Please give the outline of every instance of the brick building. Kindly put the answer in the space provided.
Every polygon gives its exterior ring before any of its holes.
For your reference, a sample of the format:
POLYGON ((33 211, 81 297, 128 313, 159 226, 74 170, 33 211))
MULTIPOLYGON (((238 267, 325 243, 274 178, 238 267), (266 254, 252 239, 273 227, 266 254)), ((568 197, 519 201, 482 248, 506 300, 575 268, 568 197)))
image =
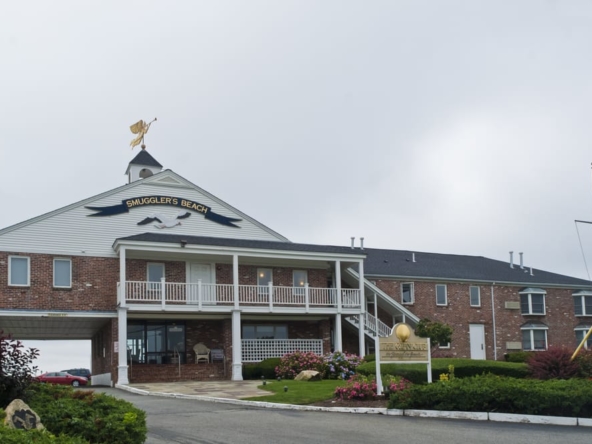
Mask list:
POLYGON ((484 258, 389 250, 365 249, 361 246, 336 246, 296 244, 161 165, 143 149, 127 168, 128 184, 0 231, 0 328, 19 339, 91 339, 93 382, 107 384, 169 380, 242 378, 242 363, 254 362, 297 349, 325 353, 331 350, 372 353, 374 335, 387 335, 394 324, 403 321, 414 325, 422 317, 443 321, 455 328, 451 344, 441 344, 441 353, 477 359, 500 359, 508 350, 543 349, 553 345, 575 346, 592 322, 592 291, 587 281, 484 258), (210 348, 210 355, 199 362, 195 346, 201 343, 210 348))

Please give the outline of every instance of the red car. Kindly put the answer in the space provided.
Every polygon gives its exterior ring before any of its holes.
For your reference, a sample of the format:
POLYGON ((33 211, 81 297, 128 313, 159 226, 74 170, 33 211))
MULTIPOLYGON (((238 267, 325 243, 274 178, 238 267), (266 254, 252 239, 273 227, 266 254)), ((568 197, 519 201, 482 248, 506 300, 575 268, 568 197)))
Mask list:
POLYGON ((49 383, 67 385, 71 385, 75 387, 84 386, 88 384, 87 378, 72 375, 66 372, 48 372, 37 377, 34 379, 41 383, 49 383))

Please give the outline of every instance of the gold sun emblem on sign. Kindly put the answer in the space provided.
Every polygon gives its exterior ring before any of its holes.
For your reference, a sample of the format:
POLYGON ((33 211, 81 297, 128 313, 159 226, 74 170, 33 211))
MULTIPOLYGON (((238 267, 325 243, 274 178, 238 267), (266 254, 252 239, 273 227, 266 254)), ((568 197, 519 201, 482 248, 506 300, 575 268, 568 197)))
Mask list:
POLYGON ((401 342, 405 342, 410 337, 411 333, 409 326, 405 324, 400 324, 396 326, 395 330, 395 334, 397 337, 401 342))

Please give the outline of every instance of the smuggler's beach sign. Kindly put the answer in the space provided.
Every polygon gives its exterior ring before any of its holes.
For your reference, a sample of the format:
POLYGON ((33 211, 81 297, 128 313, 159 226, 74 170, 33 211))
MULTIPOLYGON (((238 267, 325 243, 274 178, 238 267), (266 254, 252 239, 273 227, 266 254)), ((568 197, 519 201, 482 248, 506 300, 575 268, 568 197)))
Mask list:
MULTIPOLYGON (((157 206, 171 206, 193 211, 203 214, 205 218, 214 222, 224 225, 239 228, 241 228, 233 222, 238 222, 243 219, 230 218, 213 212, 210 207, 191 200, 167 196, 141 196, 122 200, 121 204, 103 207, 96 207, 86 206, 85 208, 97 212, 87 216, 95 217, 110 216, 127 213, 133 208, 150 205, 157 206)), ((145 220, 138 223, 140 225, 146 224, 145 220)))

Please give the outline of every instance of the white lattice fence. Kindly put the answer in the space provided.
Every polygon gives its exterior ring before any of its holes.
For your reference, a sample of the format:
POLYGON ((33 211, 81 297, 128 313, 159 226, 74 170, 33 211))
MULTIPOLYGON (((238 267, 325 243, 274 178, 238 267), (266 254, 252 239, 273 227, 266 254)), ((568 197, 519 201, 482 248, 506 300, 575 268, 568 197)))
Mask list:
POLYGON ((259 362, 265 359, 275 357, 280 357, 287 353, 290 353, 295 351, 312 352, 320 356, 323 356, 323 345, 321 339, 288 339, 284 340, 264 339, 242 339, 242 362, 259 362))

